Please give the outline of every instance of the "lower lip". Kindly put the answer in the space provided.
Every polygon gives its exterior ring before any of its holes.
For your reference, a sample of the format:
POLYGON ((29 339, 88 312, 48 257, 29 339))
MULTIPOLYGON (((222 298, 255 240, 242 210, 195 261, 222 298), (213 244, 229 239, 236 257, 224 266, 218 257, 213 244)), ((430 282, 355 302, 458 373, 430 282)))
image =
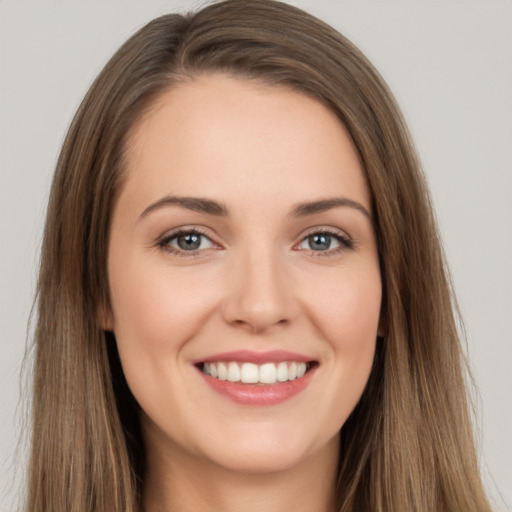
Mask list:
POLYGON ((306 388, 310 381, 316 367, 312 367, 303 377, 291 381, 281 382, 274 384, 257 385, 253 384, 245 384, 238 382, 222 381, 205 374, 199 370, 205 381, 213 390, 239 404, 258 406, 265 406, 276 405, 285 401, 296 395, 306 388))

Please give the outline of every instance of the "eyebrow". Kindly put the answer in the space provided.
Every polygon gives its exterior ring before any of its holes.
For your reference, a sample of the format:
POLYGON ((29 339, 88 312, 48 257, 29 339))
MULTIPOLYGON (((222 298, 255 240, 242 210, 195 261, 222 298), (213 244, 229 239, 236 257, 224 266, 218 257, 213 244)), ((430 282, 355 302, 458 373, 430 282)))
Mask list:
MULTIPOLYGON (((177 206, 189 210, 216 216, 228 216, 229 212, 226 206, 217 201, 209 199, 196 197, 166 196, 150 205, 144 210, 140 216, 141 219, 145 217, 152 212, 163 207, 170 206, 177 206)), ((353 200, 346 198, 337 198, 337 197, 308 202, 300 203, 291 210, 289 216, 294 217, 302 217, 327 211, 339 207, 348 207, 358 210, 372 221, 372 217, 368 210, 361 204, 353 200)))
POLYGON ((347 198, 329 198, 326 199, 310 202, 301 203, 294 207, 290 215, 293 217, 300 217, 324 212, 337 207, 349 207, 358 210, 371 220, 372 220, 372 216, 368 210, 360 203, 347 198))
POLYGON ((228 216, 228 209, 220 203, 216 201, 204 198, 190 197, 166 196, 147 207, 140 216, 140 218, 144 218, 150 213, 162 207, 175 205, 190 210, 217 216, 228 216))

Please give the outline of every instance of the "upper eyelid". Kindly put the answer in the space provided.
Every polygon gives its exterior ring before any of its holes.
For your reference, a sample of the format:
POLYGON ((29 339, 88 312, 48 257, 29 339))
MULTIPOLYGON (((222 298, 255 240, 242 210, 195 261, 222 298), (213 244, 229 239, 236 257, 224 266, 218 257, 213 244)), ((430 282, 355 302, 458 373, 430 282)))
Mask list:
POLYGON ((343 237, 341 238, 346 238, 349 240, 353 240, 349 233, 345 230, 339 228, 324 226, 314 226, 316 227, 309 228, 302 233, 301 237, 301 241, 305 238, 313 234, 320 233, 328 234, 343 237))
MULTIPOLYGON (((338 240, 338 242, 347 247, 352 247, 355 245, 355 241, 349 236, 343 232, 336 231, 330 230, 313 230, 302 237, 295 245, 295 247, 303 243, 310 237, 314 235, 324 235, 338 240)), ((329 252, 328 250, 324 252, 329 252)))
MULTIPOLYGON (((218 236, 211 228, 195 225, 186 225, 166 230, 163 234, 158 237, 158 239, 162 239, 171 237, 181 233, 185 233, 196 232, 209 238, 218 236), (213 231, 213 235, 208 232, 213 231)), ((303 230, 299 236, 305 237, 315 233, 327 233, 344 235, 348 238, 351 238, 348 232, 344 229, 328 226, 317 225, 303 230)))
MULTIPOLYGON (((217 235, 210 235, 208 231, 212 229, 196 225, 191 225, 189 226, 182 226, 165 231, 162 235, 157 238, 161 239, 171 237, 181 233, 187 233, 196 232, 209 238, 217 235)), ((315 233, 321 233, 342 234, 349 238, 350 236, 346 230, 329 226, 323 226, 314 226, 303 230, 299 236, 305 237, 315 233)))
POLYGON ((207 232, 208 230, 200 226, 184 226, 165 231, 164 233, 157 238, 157 242, 165 241, 166 240, 171 239, 181 234, 192 233, 196 233, 205 237, 209 239, 214 243, 214 236, 207 232))

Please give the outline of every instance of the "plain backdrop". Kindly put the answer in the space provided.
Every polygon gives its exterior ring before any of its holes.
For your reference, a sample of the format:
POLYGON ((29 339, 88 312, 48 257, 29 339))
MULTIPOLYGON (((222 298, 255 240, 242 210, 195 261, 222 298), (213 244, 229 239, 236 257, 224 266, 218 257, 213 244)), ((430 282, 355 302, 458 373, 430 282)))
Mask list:
MULTIPOLYGON (((512 510, 512 205, 512 1, 437 0, 377 1, 300 0, 291 2, 324 19, 354 41, 364 51, 386 79, 404 111, 420 153, 432 191, 456 290, 467 327, 469 357, 480 394, 478 423, 483 472, 497 510, 512 510)), ((31 306, 47 195, 56 158, 69 122, 88 86, 112 53, 135 30, 155 16, 167 12, 189 10, 205 3, 196 1, 94 1, 0 0, 0 453, 0 512, 14 511, 17 483, 25 464, 23 447, 15 451, 21 428, 21 415, 15 413, 20 399, 20 367, 24 351, 27 321, 31 306)))

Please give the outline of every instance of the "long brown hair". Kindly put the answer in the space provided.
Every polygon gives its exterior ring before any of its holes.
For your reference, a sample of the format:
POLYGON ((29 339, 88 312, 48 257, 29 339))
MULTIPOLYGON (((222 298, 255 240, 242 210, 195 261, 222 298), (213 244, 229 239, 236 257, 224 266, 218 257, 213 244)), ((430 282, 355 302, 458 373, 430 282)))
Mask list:
POLYGON ((384 290, 383 315, 386 334, 378 343, 374 366, 364 395, 342 429, 338 485, 339 511, 375 511, 490 511, 480 480, 473 439, 465 382, 468 374, 457 331, 455 307, 424 177, 402 116, 382 78, 357 48, 332 28, 295 7, 270 0, 226 0, 189 15, 167 15, 153 20, 131 37, 111 59, 91 87, 72 122, 57 164, 48 209, 38 285, 32 416, 33 429, 28 488, 27 509, 34 512, 131 512, 140 511, 145 471, 138 407, 125 382, 113 335, 100 329, 99 314, 110 307, 106 259, 112 210, 122 185, 127 136, 137 121, 159 96, 177 84, 202 74, 216 72, 292 88, 317 99, 334 111, 348 130, 359 153, 372 195, 384 290))

